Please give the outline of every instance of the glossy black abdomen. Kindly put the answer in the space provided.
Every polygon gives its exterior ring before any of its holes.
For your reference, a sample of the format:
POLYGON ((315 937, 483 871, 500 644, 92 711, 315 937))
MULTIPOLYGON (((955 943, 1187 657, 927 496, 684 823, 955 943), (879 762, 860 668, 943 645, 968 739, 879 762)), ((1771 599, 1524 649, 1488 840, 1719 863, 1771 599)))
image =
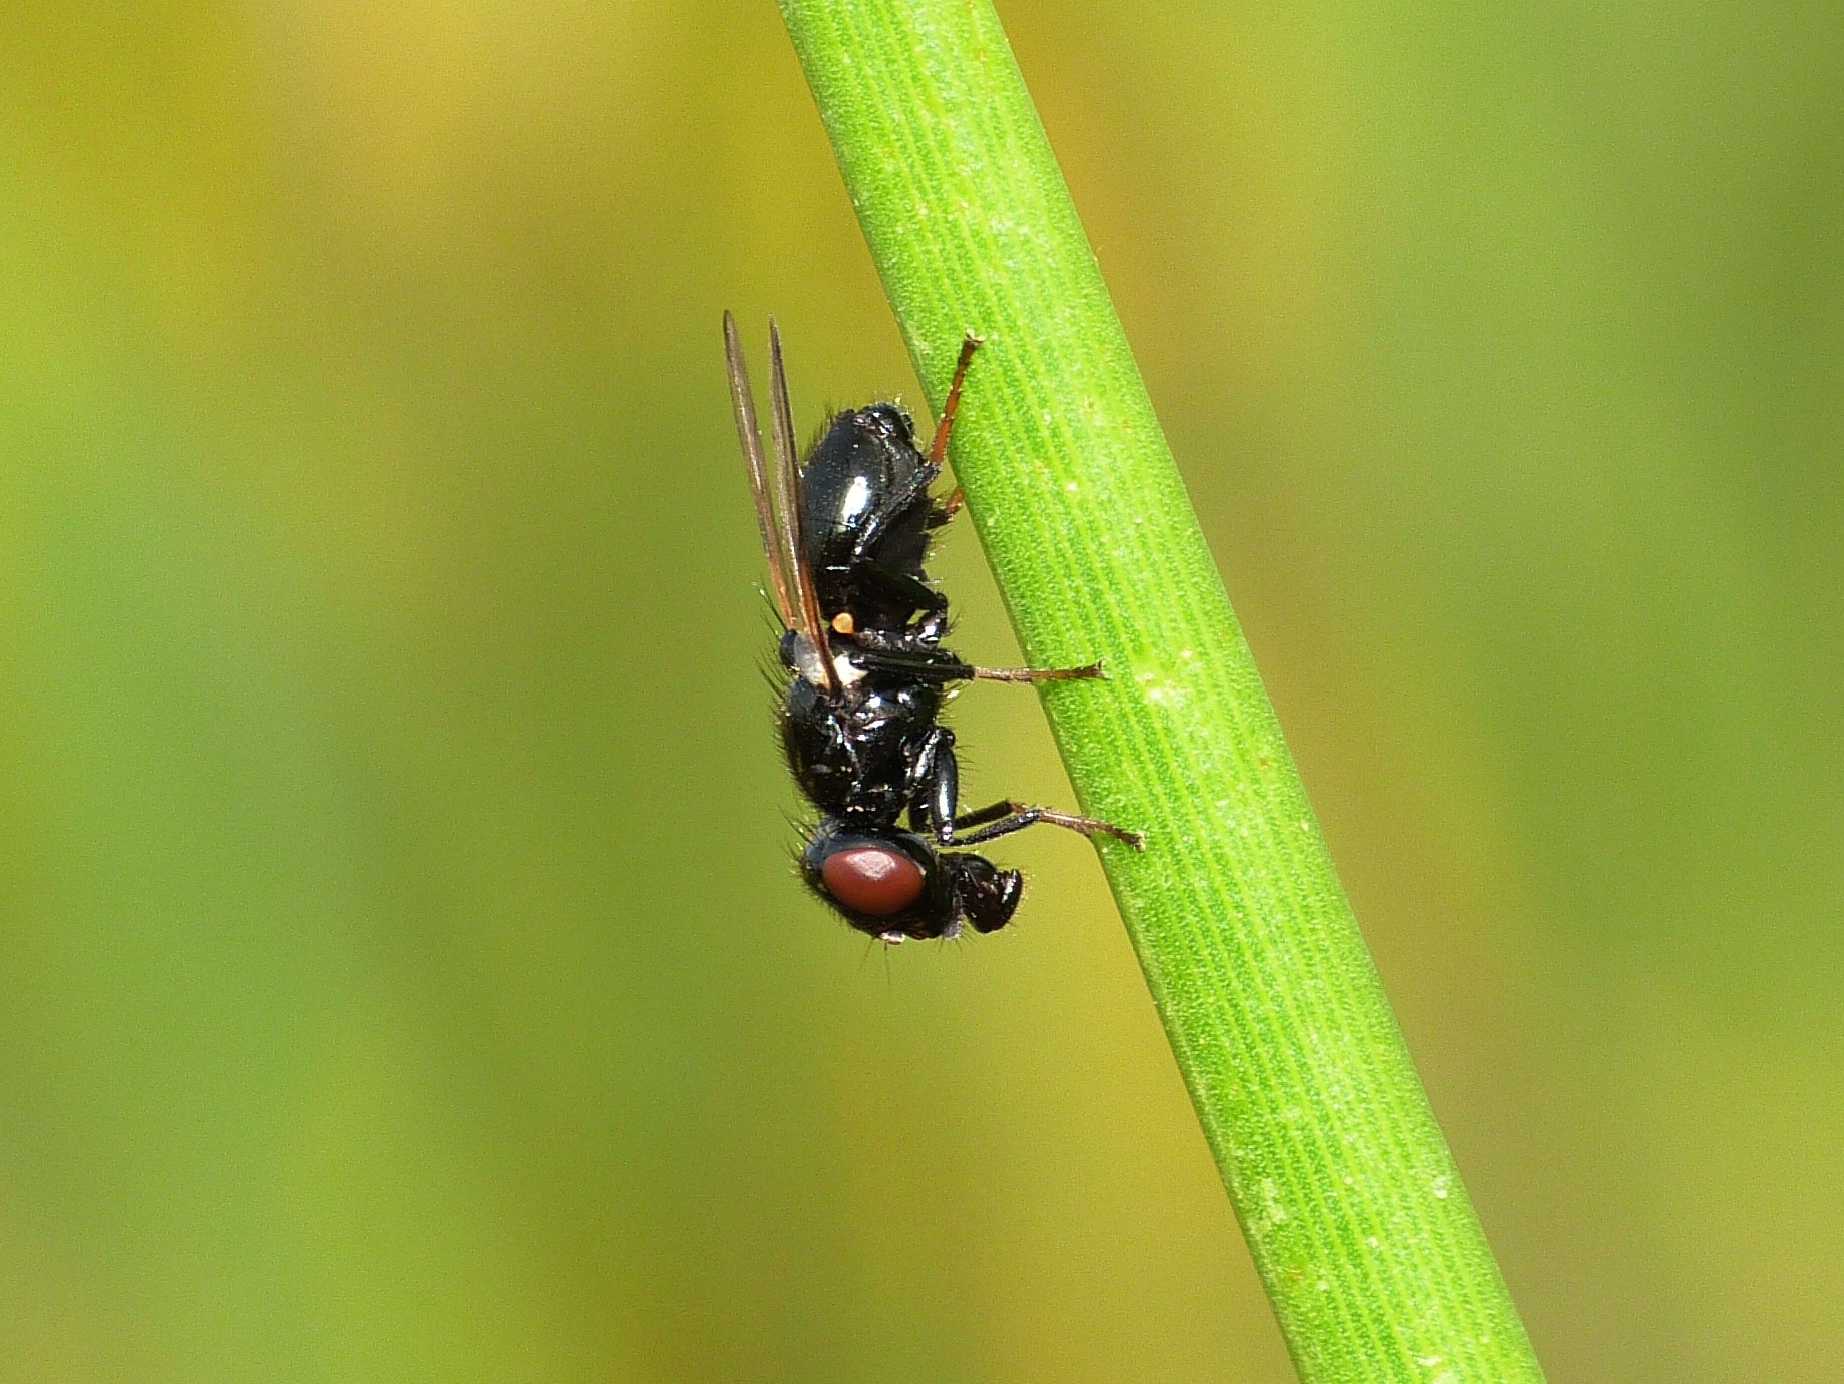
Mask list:
POLYGON ((807 459, 800 478, 803 537, 822 612, 827 617, 849 610, 860 627, 899 628, 917 612, 943 609, 946 602, 928 586, 924 567, 934 506, 928 491, 940 472, 915 446, 910 419, 893 404, 877 404, 836 416, 807 459))

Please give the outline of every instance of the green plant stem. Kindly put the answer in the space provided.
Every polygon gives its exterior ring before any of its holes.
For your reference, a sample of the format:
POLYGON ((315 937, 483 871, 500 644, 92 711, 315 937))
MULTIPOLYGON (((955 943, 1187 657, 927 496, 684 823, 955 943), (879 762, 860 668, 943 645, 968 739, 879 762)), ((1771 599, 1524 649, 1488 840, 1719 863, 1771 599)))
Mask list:
POLYGON ((1050 721, 1084 810, 1148 832, 1145 854, 1103 840, 1102 860, 1201 1122, 1301 1377, 1310 1381, 1513 1381, 1542 1375, 1410 1061, 1010 48, 988 0, 780 0, 782 11, 918 374, 938 408, 964 331, 984 336, 955 436, 954 465, 1025 649, 1034 664, 1059 665, 1106 657, 1110 681, 1045 687, 1050 721))

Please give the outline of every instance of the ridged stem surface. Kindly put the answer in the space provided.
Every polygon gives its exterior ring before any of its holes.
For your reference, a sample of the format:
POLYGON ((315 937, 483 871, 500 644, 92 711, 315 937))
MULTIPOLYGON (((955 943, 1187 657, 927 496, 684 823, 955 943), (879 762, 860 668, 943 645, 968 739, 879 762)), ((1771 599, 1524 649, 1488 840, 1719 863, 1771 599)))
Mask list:
POLYGON ((1305 1381, 1512 1381, 1541 1379, 1540 1370, 1407 1053, 1021 75, 988 0, 782 0, 782 10, 918 375, 938 409, 966 330, 985 337, 965 397, 952 459, 1027 655, 1040 666, 1107 660, 1108 682, 1046 686, 1043 700, 1084 809, 1148 833, 1145 853, 1101 841, 1103 863, 1194 1104, 1300 1375, 1305 1381))

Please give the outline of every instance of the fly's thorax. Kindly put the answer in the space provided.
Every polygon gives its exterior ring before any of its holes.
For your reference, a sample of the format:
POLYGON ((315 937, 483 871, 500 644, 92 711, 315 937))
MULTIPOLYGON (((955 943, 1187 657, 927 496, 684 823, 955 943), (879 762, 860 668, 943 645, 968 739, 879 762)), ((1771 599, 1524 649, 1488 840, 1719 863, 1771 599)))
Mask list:
POLYGON ((906 682, 883 684, 862 683, 836 696, 798 677, 790 683, 781 723, 783 746, 790 769, 804 795, 823 814, 886 826, 895 822, 916 796, 918 765, 941 708, 941 691, 935 686, 906 682))

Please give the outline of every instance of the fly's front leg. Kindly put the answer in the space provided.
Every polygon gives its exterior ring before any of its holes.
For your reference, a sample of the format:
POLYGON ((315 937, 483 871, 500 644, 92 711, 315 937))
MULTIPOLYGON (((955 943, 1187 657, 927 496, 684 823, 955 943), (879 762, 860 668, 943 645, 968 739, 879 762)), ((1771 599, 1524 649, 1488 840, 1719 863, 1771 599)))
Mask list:
POLYGON ((915 786, 910 813, 911 829, 933 836, 942 847, 969 847, 1010 835, 1039 823, 1059 826, 1086 836, 1105 835, 1143 851, 1144 836, 1104 821, 1004 799, 968 813, 957 814, 958 768, 953 732, 939 726, 929 735, 917 759, 912 781, 915 786))
MULTIPOLYGON (((1144 849, 1144 835, 1104 821, 1010 800, 1003 800, 961 816, 951 824, 954 833, 969 827, 978 828, 963 835, 953 835, 951 844, 971 846, 1016 833, 1038 823, 1060 826, 1086 836, 1105 835, 1123 842, 1137 851, 1144 849)), ((944 844, 950 843, 947 837, 942 837, 944 844)))
POLYGON ((935 726, 925 738, 910 773, 910 792, 909 822, 911 829, 920 834, 933 836, 943 844, 952 844, 958 793, 958 763, 954 752, 955 734, 945 727, 935 726))
MULTIPOLYGON (((987 824, 1012 815, 1017 809, 1017 805, 1008 800, 1001 800, 982 808, 956 816, 953 822, 953 828, 956 833, 987 824)), ((966 844, 965 838, 957 838, 957 844, 966 844)))

